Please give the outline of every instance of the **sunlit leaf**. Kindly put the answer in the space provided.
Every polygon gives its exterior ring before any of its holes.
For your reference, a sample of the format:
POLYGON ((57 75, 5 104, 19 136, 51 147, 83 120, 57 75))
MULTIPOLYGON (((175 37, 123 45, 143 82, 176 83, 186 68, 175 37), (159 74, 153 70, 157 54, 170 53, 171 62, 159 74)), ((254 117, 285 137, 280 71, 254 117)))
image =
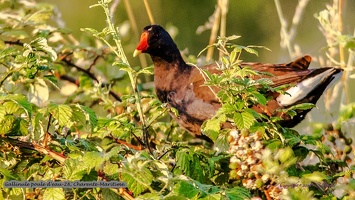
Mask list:
POLYGON ((255 120, 254 116, 250 113, 248 112, 244 112, 240 113, 238 112, 234 114, 234 121, 239 130, 244 129, 249 129, 253 124, 255 120))
POLYGON ((30 85, 30 88, 28 94, 28 98, 30 102, 40 107, 45 105, 45 104, 49 98, 49 89, 46 83, 43 79, 40 78, 36 78, 34 83, 30 85))
POLYGON ((318 182, 318 183, 323 181, 328 177, 325 174, 319 171, 315 171, 315 172, 308 174, 304 174, 303 173, 302 178, 309 180, 307 181, 317 182, 318 182))
POLYGON ((126 182, 129 190, 132 191, 135 196, 140 194, 148 188, 149 188, 151 183, 153 180, 153 176, 150 171, 146 168, 136 169, 130 169, 124 168, 126 169, 123 169, 121 177, 122 177, 122 181, 126 182))
POLYGON ((49 111, 53 116, 54 118, 58 120, 60 126, 72 127, 70 126, 72 126, 74 122, 72 120, 73 115, 73 111, 69 105, 64 105, 66 104, 60 105, 58 105, 53 103, 49 105, 49 111))
POLYGON ((83 161, 85 166, 88 174, 91 170, 92 169, 98 170, 104 161, 103 154, 100 152, 86 152, 83 157, 83 161))
POLYGON ((40 10, 30 15, 25 21, 26 24, 33 25, 38 25, 46 23, 50 18, 52 15, 52 10, 40 10))
POLYGON ((43 198, 47 200, 47 199, 50 200, 65 200, 66 198, 65 199, 65 194, 63 188, 47 188, 44 190, 43 197, 43 198))

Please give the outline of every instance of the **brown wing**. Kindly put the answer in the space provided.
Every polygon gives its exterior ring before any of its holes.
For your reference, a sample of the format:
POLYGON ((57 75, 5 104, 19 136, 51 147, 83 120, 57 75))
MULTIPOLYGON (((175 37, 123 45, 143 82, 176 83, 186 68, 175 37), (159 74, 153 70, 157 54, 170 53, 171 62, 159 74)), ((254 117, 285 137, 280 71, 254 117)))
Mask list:
POLYGON ((287 84, 294 84, 299 82, 305 77, 313 71, 314 70, 308 69, 311 61, 311 56, 306 55, 306 56, 300 58, 294 61, 287 64, 273 64, 251 63, 242 63, 241 66, 248 66, 257 71, 262 72, 267 72, 273 74, 273 76, 262 76, 265 78, 270 78, 274 83, 273 87, 274 86, 279 86, 287 84))
POLYGON ((209 103, 212 104, 217 110, 220 106, 220 104, 215 94, 219 91, 216 87, 210 87, 204 86, 205 80, 205 78, 202 70, 207 70, 212 74, 219 74, 222 72, 221 71, 217 69, 215 64, 211 64, 213 65, 208 65, 201 68, 193 67, 190 78, 190 83, 192 83, 194 92, 197 98, 203 99, 204 101, 209 103))
MULTIPOLYGON (((250 67, 254 70, 261 72, 266 72, 271 74, 274 76, 269 76, 265 75, 260 77, 252 77, 256 79, 261 78, 270 78, 274 83, 274 87, 283 85, 288 84, 297 84, 314 70, 308 69, 311 61, 311 57, 307 55, 287 64, 268 64, 248 62, 249 63, 241 63, 241 67, 250 67)), ((219 90, 216 88, 210 88, 203 85, 205 80, 200 70, 207 70, 211 73, 221 74, 221 71, 217 69, 217 64, 211 64, 199 69, 195 67, 192 71, 190 78, 190 82, 194 84, 194 90, 196 97, 204 100, 204 101, 214 105, 217 110, 220 106, 220 105, 215 95, 219 90)), ((257 105, 253 107, 256 111, 263 112, 270 115, 276 110, 281 107, 275 99, 271 99, 266 106, 257 105)), ((279 94, 277 93, 275 94, 268 94, 276 98, 279 94)))
MULTIPOLYGON (((270 76, 265 75, 261 77, 254 77, 255 79, 262 78, 270 78, 274 83, 274 87, 283 85, 288 84, 295 84, 301 81, 305 77, 310 74, 314 70, 308 69, 311 62, 311 57, 307 55, 287 64, 265 64, 261 63, 249 62, 241 63, 241 66, 244 67, 248 66, 257 71, 262 72, 267 72, 274 75, 270 76)), ((198 69, 195 66, 192 70, 190 78, 190 83, 194 83, 194 91, 197 97, 205 100, 206 101, 214 102, 217 101, 215 95, 209 87, 203 86, 205 80, 200 70, 207 70, 211 73, 221 74, 221 70, 218 70, 216 64, 211 64, 198 69)), ((218 92, 218 88, 212 88, 216 94, 218 92)))

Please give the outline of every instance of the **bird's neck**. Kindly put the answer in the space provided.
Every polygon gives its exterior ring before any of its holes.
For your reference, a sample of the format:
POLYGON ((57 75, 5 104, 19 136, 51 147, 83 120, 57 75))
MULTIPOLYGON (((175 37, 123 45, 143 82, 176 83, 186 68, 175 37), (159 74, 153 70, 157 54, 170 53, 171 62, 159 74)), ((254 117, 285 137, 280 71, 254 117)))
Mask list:
POLYGON ((165 59, 155 56, 151 56, 154 63, 154 78, 155 88, 158 98, 163 102, 168 102, 169 96, 182 88, 186 87, 189 82, 192 67, 186 64, 179 53, 179 57, 175 57, 169 62, 165 59))
POLYGON ((180 72, 178 73, 189 73, 191 70, 191 66, 186 64, 186 63, 183 59, 179 51, 175 52, 165 52, 164 55, 159 55, 157 56, 151 55, 152 60, 154 64, 155 68, 159 68, 161 70, 167 70, 167 72, 172 71, 170 70, 174 71, 176 70, 180 72))

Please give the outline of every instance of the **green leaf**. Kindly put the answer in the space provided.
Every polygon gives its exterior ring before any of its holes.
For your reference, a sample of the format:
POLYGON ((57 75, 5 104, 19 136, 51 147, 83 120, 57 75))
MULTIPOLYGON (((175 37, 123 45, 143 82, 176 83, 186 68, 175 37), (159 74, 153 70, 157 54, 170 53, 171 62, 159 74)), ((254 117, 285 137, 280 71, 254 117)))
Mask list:
POLYGON ((88 175, 89 173, 93 168, 97 171, 101 166, 104 161, 104 158, 102 153, 98 152, 85 152, 84 156, 83 157, 83 161, 85 166, 86 166, 87 171, 88 175))
POLYGON ((63 169, 63 177, 66 180, 74 181, 81 180, 86 173, 86 167, 81 160, 83 158, 80 156, 74 156, 74 154, 70 154, 70 158, 65 160, 65 161, 63 169))
POLYGON ((56 120, 58 120, 59 125, 62 126, 71 127, 74 123, 72 120, 73 115, 73 111, 69 105, 59 105, 52 103, 51 103, 48 108, 49 111, 56 120))
POLYGON ((20 177, 16 174, 9 170, 5 168, 0 167, 2 168, 0 168, 0 174, 4 177, 1 177, 6 179, 4 180, 20 180, 20 177))
POLYGON ((31 25, 39 25, 44 24, 49 20, 52 15, 52 10, 41 10, 39 11, 38 11, 29 16, 25 21, 26 24, 31 25))
POLYGON ((43 199, 50 200, 65 200, 66 198, 65 199, 65 194, 63 188, 46 188, 43 194, 43 199))
MULTIPOLYGON (((10 94, 12 95, 8 95, 0 96, 0 102, 1 100, 6 101, 11 101, 15 103, 16 104, 26 112, 27 116, 31 117, 32 115, 32 108, 31 104, 27 99, 25 96, 17 94, 10 94)), ((5 108, 7 111, 7 113, 14 113, 7 110, 10 109, 7 105, 5 108)), ((14 104, 13 106, 15 106, 14 104)))
POLYGON ((238 112, 234 114, 234 121, 238 129, 241 130, 245 128, 245 129, 249 129, 253 124, 255 122, 255 118, 254 117, 251 113, 247 112, 244 112, 240 113, 238 112))
POLYGON ((255 91, 250 94, 254 97, 255 97, 257 103, 262 104, 260 105, 266 106, 267 100, 265 96, 256 91, 255 91))
POLYGON ((230 63, 234 63, 237 57, 238 50, 237 49, 233 49, 233 50, 230 54, 230 60, 229 58, 230 62, 230 63))
POLYGON ((0 34, 4 37, 7 37, 19 40, 23 40, 27 38, 29 38, 29 36, 26 31, 22 30, 10 30, 12 31, 7 31, 0 34))
POLYGON ((298 144, 302 141, 299 137, 299 136, 289 132, 287 132, 282 135, 284 136, 287 143, 290 147, 292 147, 298 144))
POLYGON ((5 134, 10 132, 12 128, 15 121, 15 119, 14 115, 6 115, 2 118, 0 129, 0 134, 5 134))
POLYGON ((288 108, 288 110, 306 110, 311 109, 315 107, 315 104, 311 103, 303 103, 301 104, 297 104, 288 108))
POLYGON ((251 197, 251 196, 248 189, 247 189, 243 187, 233 187, 235 188, 230 188, 225 191, 225 193, 228 199, 242 200, 246 199, 250 199, 251 197))
POLYGON ((245 47, 242 49, 251 54, 253 54, 257 56, 259 55, 257 51, 254 49, 249 47, 245 47))
POLYGON ((316 171, 310 174, 304 174, 303 173, 302 178, 306 179, 311 182, 319 182, 317 183, 321 182, 327 178, 327 176, 323 173, 319 171, 316 171))
POLYGON ((137 75, 142 74, 153 74, 154 70, 154 66, 149 66, 151 67, 146 67, 142 69, 140 69, 137 73, 137 75))
POLYGON ((204 132, 203 133, 214 141, 216 140, 219 134, 220 128, 220 120, 217 118, 212 118, 214 119, 207 120, 205 124, 205 127, 203 128, 204 132))
POLYGON ((185 181, 183 180, 174 185, 173 191, 180 196, 183 196, 189 199, 196 197, 199 193, 200 192, 191 182, 185 181))
POLYGON ((112 65, 116 66, 121 70, 131 73, 135 72, 134 71, 127 63, 119 62, 114 62, 112 65))
POLYGON ((192 164, 193 158, 193 157, 188 150, 184 149, 182 150, 177 151, 176 156, 176 166, 178 167, 183 171, 188 174, 190 174, 191 171, 190 166, 191 162, 192 164))
POLYGON ((81 123, 81 125, 85 125, 88 122, 91 126, 91 130, 97 126, 98 120, 94 111, 90 108, 86 106, 78 104, 73 105, 75 106, 71 106, 71 107, 73 111, 73 119, 81 123))
POLYGON ((108 188, 103 188, 101 189, 102 191, 102 199, 109 200, 114 200, 121 199, 121 197, 114 191, 112 190, 114 189, 108 188))
POLYGON ((122 171, 122 181, 126 182, 129 189, 136 196, 140 194, 144 191, 149 188, 153 180, 153 176, 149 169, 145 168, 145 167, 138 169, 132 169, 125 167, 124 167, 122 171))
POLYGON ((45 105, 45 104, 49 98, 49 91, 48 87, 46 83, 43 79, 39 78, 36 78, 34 83, 30 85, 30 88, 28 94, 28 98, 30 102, 40 107, 45 105))

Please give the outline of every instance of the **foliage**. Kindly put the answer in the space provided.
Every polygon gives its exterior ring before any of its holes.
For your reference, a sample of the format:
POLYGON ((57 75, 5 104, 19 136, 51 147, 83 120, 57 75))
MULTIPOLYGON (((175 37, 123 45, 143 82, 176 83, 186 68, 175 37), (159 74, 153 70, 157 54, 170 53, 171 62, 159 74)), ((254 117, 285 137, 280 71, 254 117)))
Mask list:
MULTIPOLYGON (((208 47, 216 47, 221 54, 220 76, 203 71, 208 87, 218 87, 220 91, 217 96, 223 105, 214 118, 205 122, 203 130, 215 143, 212 150, 210 144, 188 142, 189 136, 167 117, 166 107, 159 102, 150 87, 145 86, 140 83, 152 74, 152 67, 132 67, 127 60, 118 29, 113 24, 109 7, 110 1, 100 1, 91 8, 102 8, 107 18, 107 27, 100 31, 89 28, 81 28, 88 36, 88 44, 78 42, 66 28, 59 28, 60 19, 55 13, 52 5, 25 1, 6 1, 1 8, 0 55, 0 145, 0 165, 1 199, 25 198, 30 199, 197 199, 219 199, 282 198, 286 199, 315 198, 326 199, 351 197, 355 188, 353 173, 352 141, 342 127, 354 119, 355 107, 352 103, 343 107, 338 120, 333 124, 315 124, 313 134, 300 134, 294 130, 282 127, 277 122, 281 119, 257 113, 249 107, 258 104, 265 105, 267 101, 266 95, 269 91, 283 93, 283 87, 274 88, 268 74, 262 74, 247 67, 239 68, 241 52, 246 52, 257 55, 256 46, 243 46, 232 43, 238 36, 223 37, 208 47), (2 185, 9 180, 24 181, 59 181, 65 183, 69 181, 124 181, 128 188, 105 188, 101 187, 87 188, 6 188, 2 185), (234 125, 232 129, 220 129, 220 124, 227 123, 234 125), (256 80, 251 79, 252 76, 264 76, 256 80), (350 184, 342 186, 340 180, 350 184), (344 147, 340 152, 338 147, 344 147)), ((281 111, 292 117, 297 109, 306 109, 314 105, 303 104, 281 111)), ((351 47, 352 38, 348 36, 346 46, 351 47)))

